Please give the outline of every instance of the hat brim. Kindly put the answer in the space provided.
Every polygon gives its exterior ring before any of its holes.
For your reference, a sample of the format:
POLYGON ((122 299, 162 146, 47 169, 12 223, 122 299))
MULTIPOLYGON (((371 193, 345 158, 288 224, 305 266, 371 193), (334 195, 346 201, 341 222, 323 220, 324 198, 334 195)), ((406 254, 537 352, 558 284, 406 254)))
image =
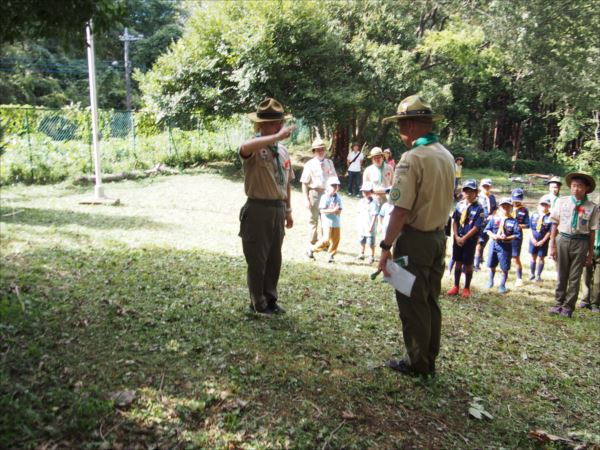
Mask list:
POLYGON ((247 116, 251 121, 256 123, 273 122, 278 121, 287 120, 292 117, 291 113, 283 116, 284 117, 278 118, 268 119, 260 118, 258 117, 256 112, 251 112, 253 113, 248 113, 247 116))
POLYGON ((396 122, 401 120, 417 118, 430 118, 434 121, 440 120, 444 118, 444 116, 440 114, 432 114, 428 115, 424 114, 412 114, 398 115, 398 114, 393 116, 385 117, 382 121, 384 124, 392 122, 396 122))
POLYGON ((566 176, 565 180, 566 184, 570 187, 573 178, 580 178, 585 179, 588 183, 588 188, 587 193, 590 193, 594 191, 596 187, 596 183, 593 177, 585 173, 581 173, 575 172, 574 173, 570 173, 566 176))
POLYGON ((371 155, 371 154, 366 157, 370 159, 377 156, 382 156, 382 157, 384 156, 384 152, 378 152, 380 153, 376 153, 371 155))

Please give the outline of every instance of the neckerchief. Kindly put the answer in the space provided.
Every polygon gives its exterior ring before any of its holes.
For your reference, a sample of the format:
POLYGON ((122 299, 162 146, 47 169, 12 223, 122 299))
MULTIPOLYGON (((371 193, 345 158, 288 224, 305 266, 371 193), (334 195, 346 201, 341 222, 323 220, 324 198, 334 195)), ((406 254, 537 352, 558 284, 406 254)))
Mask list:
POLYGON ((572 202, 574 203, 575 207, 573 211, 571 222, 571 227, 574 232, 577 228, 578 222, 579 213, 583 212, 583 208, 581 208, 582 206, 588 199, 587 195, 585 195, 583 199, 579 201, 577 200, 576 200, 575 196, 571 195, 570 197, 572 202))
POLYGON ((285 178, 283 168, 279 157, 278 144, 276 143, 267 147, 272 151, 273 156, 277 163, 278 181, 282 187, 285 183, 285 178))
POLYGON ((511 213, 511 217, 516 219, 517 217, 518 212, 525 208, 524 206, 519 206, 518 208, 514 209, 513 210, 511 213))
POLYGON ((379 168, 378 166, 378 172, 379 179, 378 184, 379 186, 383 186, 383 171, 384 165, 385 163, 383 162, 379 168))
POLYGON ((544 216, 545 218, 546 214, 539 214, 539 217, 536 226, 536 230, 538 233, 542 231, 541 230, 543 225, 544 216))
POLYGON ((431 132, 420 137, 416 140, 414 141, 413 148, 419 147, 420 146, 428 145, 437 142, 439 142, 439 138, 435 133, 431 132))
POLYGON ((460 224, 462 228, 466 222, 466 220, 468 215, 468 211, 471 205, 478 203, 477 202, 477 200, 474 201, 468 204, 465 200, 466 208, 462 211, 460 219, 460 224))

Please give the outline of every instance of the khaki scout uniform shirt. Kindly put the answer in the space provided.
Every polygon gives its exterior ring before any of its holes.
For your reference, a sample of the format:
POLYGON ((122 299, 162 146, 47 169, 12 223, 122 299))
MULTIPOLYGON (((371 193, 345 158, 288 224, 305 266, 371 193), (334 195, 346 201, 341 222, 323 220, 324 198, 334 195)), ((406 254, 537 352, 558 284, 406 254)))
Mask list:
POLYGON ((373 191, 381 191, 391 186, 392 185, 394 172, 388 164, 383 163, 381 169, 374 164, 372 164, 366 168, 363 174, 363 183, 367 182, 371 182, 373 185, 373 191))
POLYGON ((584 202, 578 215, 577 225, 576 229, 572 227, 572 217, 575 205, 569 196, 562 196, 556 202, 551 213, 551 221, 557 225, 557 232, 564 233, 571 235, 578 235, 589 234, 591 230, 598 230, 598 206, 589 200, 584 202))
POLYGON ((420 146, 404 153, 396 167, 393 186, 390 192, 390 202, 394 205, 410 211, 405 224, 420 231, 442 230, 446 224, 453 205, 454 175, 454 159, 451 153, 439 143, 432 144, 420 146))
POLYGON ((290 158, 286 148, 280 142, 278 145, 279 158, 284 174, 284 183, 280 185, 276 158, 272 151, 268 148, 263 148, 255 152, 247 158, 242 158, 242 164, 245 176, 244 182, 245 192, 248 197, 252 199, 280 200, 285 201, 287 198, 287 187, 290 180, 294 177, 290 158))
POLYGON ((325 158, 321 161, 316 157, 314 157, 306 162, 300 179, 300 183, 307 184, 309 189, 313 189, 324 190, 326 187, 326 182, 330 177, 337 176, 333 162, 329 159, 325 158))

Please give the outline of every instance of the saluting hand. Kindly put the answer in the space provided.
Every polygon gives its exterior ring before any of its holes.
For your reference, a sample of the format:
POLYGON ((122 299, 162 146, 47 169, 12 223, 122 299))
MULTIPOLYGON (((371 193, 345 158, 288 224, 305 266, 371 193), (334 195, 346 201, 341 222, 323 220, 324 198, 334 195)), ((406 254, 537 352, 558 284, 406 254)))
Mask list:
POLYGON ((276 135, 278 140, 284 140, 290 137, 293 131, 296 127, 297 126, 293 124, 287 127, 283 127, 276 135))

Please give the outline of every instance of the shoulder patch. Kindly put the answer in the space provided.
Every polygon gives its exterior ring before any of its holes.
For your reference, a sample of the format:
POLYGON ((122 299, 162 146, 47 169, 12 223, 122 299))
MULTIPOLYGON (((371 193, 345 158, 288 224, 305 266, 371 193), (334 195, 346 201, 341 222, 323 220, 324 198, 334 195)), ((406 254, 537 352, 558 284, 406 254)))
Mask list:
POLYGON ((390 200, 394 201, 398 201, 400 198, 401 194, 399 189, 397 188, 392 188, 390 191, 390 200))

